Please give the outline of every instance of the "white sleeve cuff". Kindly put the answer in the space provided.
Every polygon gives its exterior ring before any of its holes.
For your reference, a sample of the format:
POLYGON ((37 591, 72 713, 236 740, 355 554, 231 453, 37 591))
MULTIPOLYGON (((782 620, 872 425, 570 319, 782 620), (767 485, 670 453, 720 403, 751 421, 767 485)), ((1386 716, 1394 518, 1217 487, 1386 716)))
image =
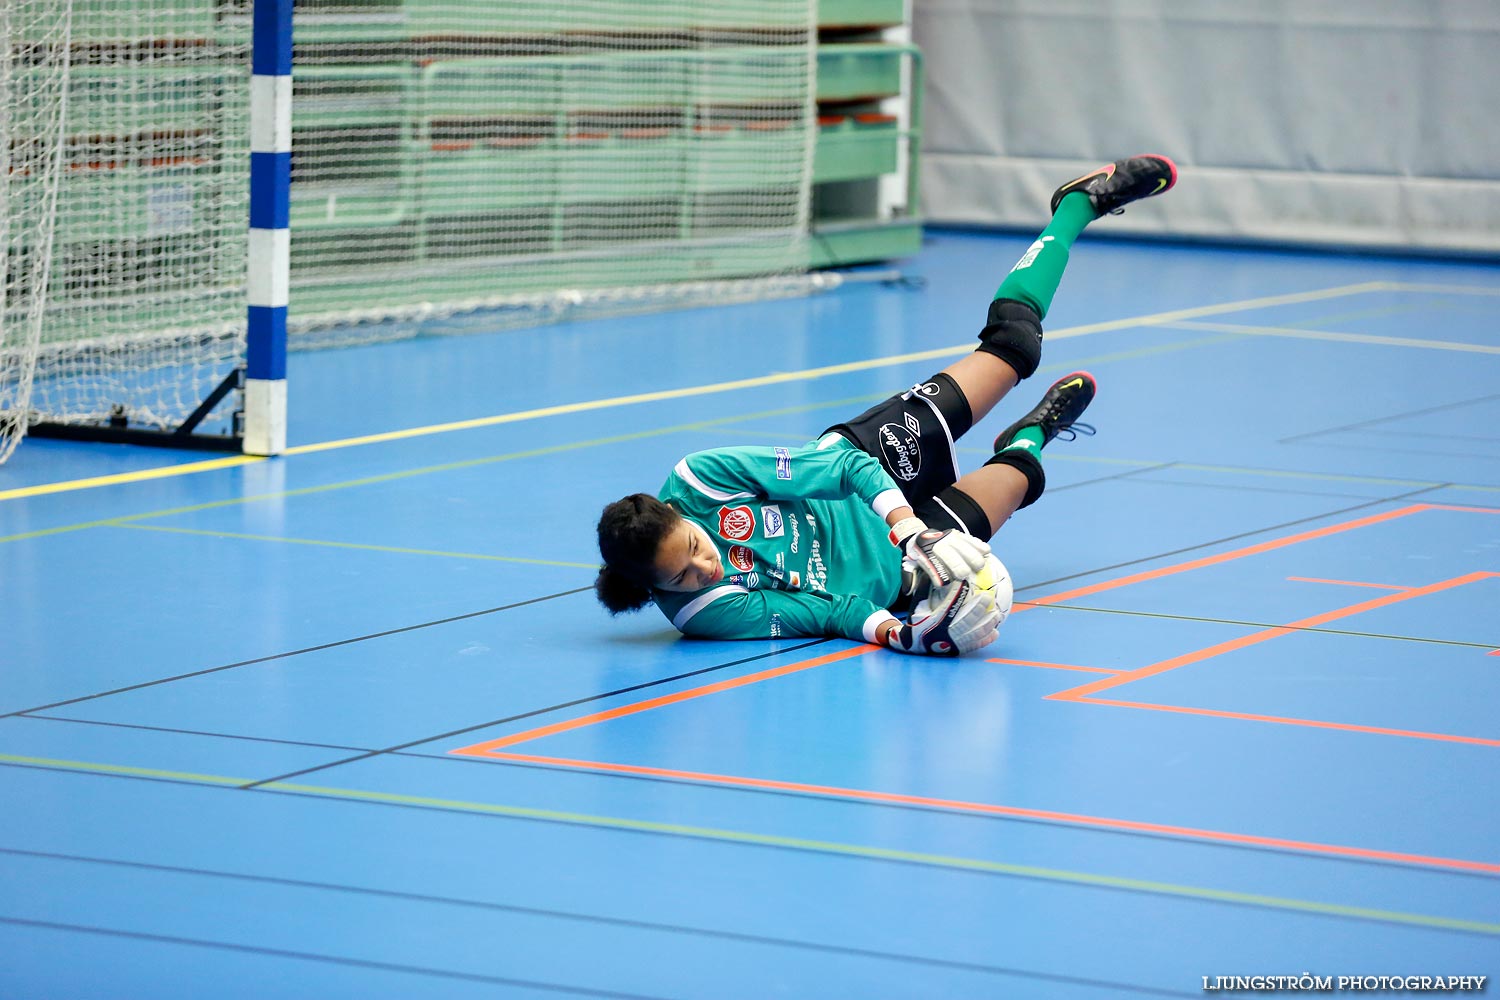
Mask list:
POLYGON ((865 641, 871 644, 879 645, 878 632, 879 627, 887 621, 892 621, 896 620, 889 611, 882 609, 873 613, 867 618, 862 627, 862 631, 865 641))
POLYGON ((910 502, 899 490, 892 488, 884 491, 877 495, 872 502, 872 507, 875 513, 883 519, 887 518, 891 511, 904 506, 909 506, 910 502))

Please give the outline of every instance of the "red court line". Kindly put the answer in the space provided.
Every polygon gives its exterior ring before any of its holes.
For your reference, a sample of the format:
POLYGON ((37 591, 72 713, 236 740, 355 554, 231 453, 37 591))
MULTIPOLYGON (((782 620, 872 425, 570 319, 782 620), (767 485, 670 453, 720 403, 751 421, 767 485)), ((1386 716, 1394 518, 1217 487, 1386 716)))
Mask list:
POLYGON ((1267 541, 1227 552, 1138 573, 1026 601, 1024 605, 1018 603, 1013 612, 1064 601, 1188 571, 1203 568, 1319 538, 1407 516, 1421 511, 1433 509, 1463 509, 1459 508, 1437 508, 1428 504, 1415 504, 1409 506, 1267 541))
POLYGON ((1117 674, 1123 672, 1122 670, 1089 666, 1073 665, 1000 658, 990 658, 986 662, 1065 670, 1111 674, 1117 674))
POLYGON ((1489 514, 1500 514, 1500 508, 1437 504, 1424 504, 1428 509, 1489 514))
POLYGON ((1499 747, 1500 740, 1438 733, 1284 717, 1228 711, 1093 698, 1081 699, 1083 704, 1102 705, 1214 717, 1348 731, 1381 735, 1499 747))
POLYGON ((808 660, 794 663, 722 681, 529 730, 501 738, 450 751, 454 755, 487 756, 493 750, 670 705, 824 665, 877 650, 877 646, 863 644, 808 660))
MULTIPOLYGON (((452 754, 594 771, 662 777, 720 785, 773 789, 864 801, 917 805, 963 812, 1040 819, 1110 829, 1155 833, 1209 841, 1269 847, 1319 854, 1500 874, 1500 865, 1490 863, 1100 817, 793 782, 502 752, 500 748, 689 700, 860 655, 879 647, 863 645, 820 657, 558 723, 448 752, 452 754)), ((1112 674, 1101 680, 1048 697, 1053 699, 1250 719, 1483 744, 1500 742, 1466 737, 1194 709, 1084 698, 1088 694, 1305 628, 1389 604, 1500 575, 1493 572, 1477 572, 1418 588, 1412 588, 1270 629, 1129 672, 1028 661, 996 661, 1112 674)), ((1205 558, 1132 575, 1027 602, 1016 607, 1039 606, 1208 566, 1432 509, 1500 513, 1500 509, 1419 504, 1309 531, 1205 558)))
POLYGON ((1281 626, 1266 629, 1161 661, 1047 696, 1049 700, 1076 701, 1099 692, 1266 641, 1305 628, 1311 628, 1349 616, 1471 583, 1483 579, 1500 576, 1500 573, 1479 571, 1424 586, 1389 594, 1306 618, 1281 626))
POLYGON ((927 807, 950 811, 1050 821, 1110 830, 1150 833, 1213 842, 1268 847, 1324 855, 1393 862, 1500 875, 1500 864, 1304 841, 1045 810, 774 780, 504 752, 485 752, 471 755, 494 759, 574 769, 666 778, 711 784, 782 791, 869 802, 927 807))
POLYGON ((1397 591, 1413 589, 1405 586, 1353 581, 1292 576, 1285 578, 1289 581, 1317 583, 1383 589, 1397 591))

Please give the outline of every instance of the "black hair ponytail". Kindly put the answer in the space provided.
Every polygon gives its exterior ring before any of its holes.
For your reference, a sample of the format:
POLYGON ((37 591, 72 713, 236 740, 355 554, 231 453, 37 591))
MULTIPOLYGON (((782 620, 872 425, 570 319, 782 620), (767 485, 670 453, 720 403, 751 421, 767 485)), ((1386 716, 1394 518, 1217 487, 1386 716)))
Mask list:
POLYGON ((603 563, 594 585, 597 599, 613 615, 640 609, 652 601, 651 581, 657 549, 662 541, 681 518, 677 512, 654 496, 637 492, 605 507, 598 525, 598 542, 603 563))
POLYGON ((607 565, 602 565, 595 581, 594 586, 597 599, 613 616, 641 609, 652 601, 652 593, 650 589, 633 582, 607 565))

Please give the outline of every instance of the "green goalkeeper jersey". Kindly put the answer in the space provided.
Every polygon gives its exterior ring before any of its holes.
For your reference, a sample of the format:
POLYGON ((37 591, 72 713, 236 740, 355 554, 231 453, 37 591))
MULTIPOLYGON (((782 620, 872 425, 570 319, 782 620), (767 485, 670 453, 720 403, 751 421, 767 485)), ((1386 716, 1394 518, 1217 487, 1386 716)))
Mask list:
POLYGON ((718 583, 696 592, 656 592, 655 603, 682 633, 715 639, 831 635, 872 642, 874 627, 884 619, 901 586, 901 553, 889 542, 885 516, 908 502, 876 460, 836 434, 800 448, 738 447, 694 453, 678 463, 658 494, 661 499, 704 530, 716 548, 726 575, 718 583))

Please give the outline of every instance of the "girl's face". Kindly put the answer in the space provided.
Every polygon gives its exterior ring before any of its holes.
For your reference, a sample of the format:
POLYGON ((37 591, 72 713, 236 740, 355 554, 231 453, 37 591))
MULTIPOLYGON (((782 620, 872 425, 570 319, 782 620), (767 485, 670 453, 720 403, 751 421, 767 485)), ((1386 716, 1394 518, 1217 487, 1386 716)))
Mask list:
POLYGON ((653 586, 658 590, 672 592, 691 592, 700 590, 719 582, 724 576, 724 569, 715 546, 703 530, 686 519, 679 519, 676 525, 662 540, 658 547, 654 563, 655 579, 653 586))

